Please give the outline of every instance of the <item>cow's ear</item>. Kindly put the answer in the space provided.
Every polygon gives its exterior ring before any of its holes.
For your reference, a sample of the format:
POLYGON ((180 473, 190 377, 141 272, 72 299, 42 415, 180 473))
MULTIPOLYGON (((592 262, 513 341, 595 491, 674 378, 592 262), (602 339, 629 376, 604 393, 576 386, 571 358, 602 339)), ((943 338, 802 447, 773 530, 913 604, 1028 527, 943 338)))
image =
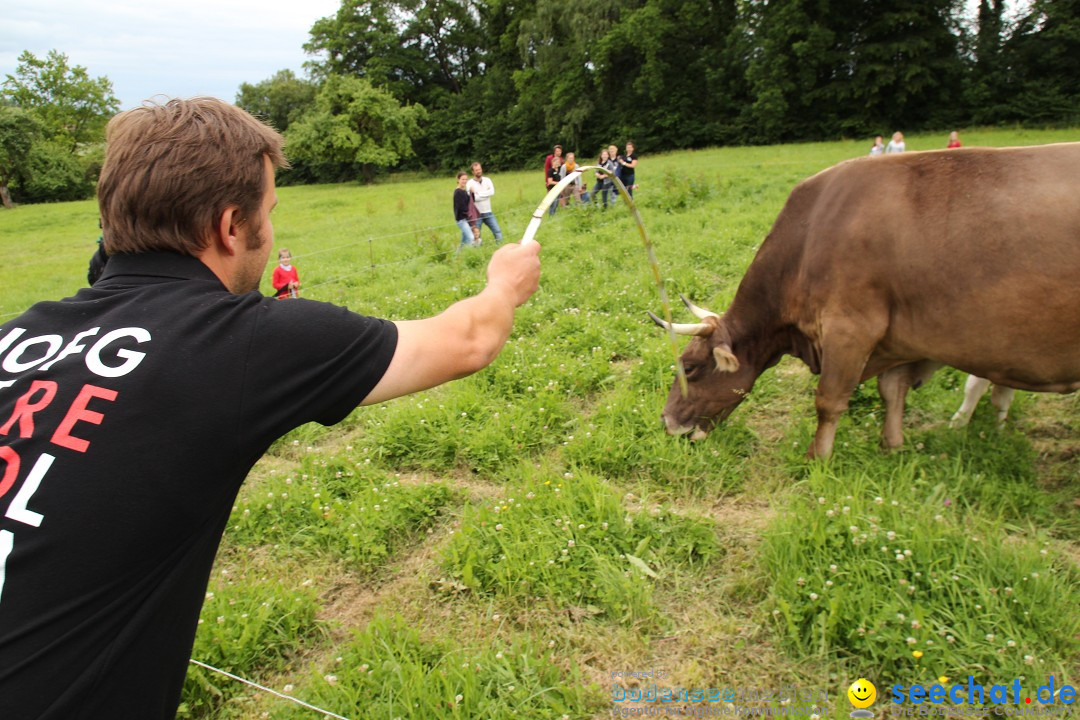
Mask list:
POLYGON ((736 372, 739 368, 739 362, 737 358, 731 351, 730 346, 724 344, 714 348, 713 353, 716 365, 716 369, 721 372, 736 372))

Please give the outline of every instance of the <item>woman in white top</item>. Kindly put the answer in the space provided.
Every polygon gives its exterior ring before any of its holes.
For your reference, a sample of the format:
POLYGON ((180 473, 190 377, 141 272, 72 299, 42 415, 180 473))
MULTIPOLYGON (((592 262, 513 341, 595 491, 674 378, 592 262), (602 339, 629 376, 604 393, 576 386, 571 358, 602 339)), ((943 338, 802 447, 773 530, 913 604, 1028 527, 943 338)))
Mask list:
POLYGON ((898 131, 893 134, 892 138, 885 148, 885 154, 901 153, 905 152, 906 147, 902 133, 898 131))

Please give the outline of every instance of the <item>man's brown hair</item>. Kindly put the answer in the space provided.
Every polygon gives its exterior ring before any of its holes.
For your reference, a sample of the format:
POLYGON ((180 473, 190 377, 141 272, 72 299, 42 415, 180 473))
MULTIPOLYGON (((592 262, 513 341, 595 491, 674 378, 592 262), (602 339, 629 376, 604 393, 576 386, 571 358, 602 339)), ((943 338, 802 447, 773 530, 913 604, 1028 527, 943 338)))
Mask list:
MULTIPOLYGON (((238 222, 257 221, 265 189, 265 155, 277 169, 288 165, 282 151, 283 139, 279 133, 242 110, 216 98, 173 99, 164 104, 148 104, 119 114, 109 121, 106 131, 106 154, 98 185, 98 199, 103 225, 105 250, 110 254, 167 250, 195 256, 206 248, 222 213, 229 207, 238 207, 238 222)), ((248 242, 258 242, 259 227, 252 227, 248 242)))

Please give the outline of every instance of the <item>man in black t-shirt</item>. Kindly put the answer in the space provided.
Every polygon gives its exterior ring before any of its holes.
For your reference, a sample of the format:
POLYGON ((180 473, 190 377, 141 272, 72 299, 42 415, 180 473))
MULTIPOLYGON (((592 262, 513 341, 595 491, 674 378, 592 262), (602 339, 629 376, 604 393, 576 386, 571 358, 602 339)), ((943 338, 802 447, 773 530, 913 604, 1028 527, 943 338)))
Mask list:
POLYGON ((172 719, 176 711, 210 569, 237 491, 250 468, 277 437, 305 422, 337 423, 355 408, 431 387, 482 369, 498 355, 512 328, 514 312, 536 290, 539 272, 538 245, 506 245, 491 256, 486 289, 429 319, 391 323, 306 299, 281 304, 256 292, 273 242, 274 168, 284 166, 281 136, 243 111, 218 100, 203 98, 137 108, 114 117, 108 126, 106 156, 98 189, 108 263, 97 284, 59 302, 42 302, 0 327, 0 718, 24 720, 172 719))

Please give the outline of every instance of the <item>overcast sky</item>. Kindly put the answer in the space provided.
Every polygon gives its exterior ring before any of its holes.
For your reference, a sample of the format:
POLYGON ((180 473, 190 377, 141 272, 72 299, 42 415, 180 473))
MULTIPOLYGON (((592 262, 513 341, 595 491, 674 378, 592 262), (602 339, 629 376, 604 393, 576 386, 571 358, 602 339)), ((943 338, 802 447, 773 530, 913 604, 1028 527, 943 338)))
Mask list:
POLYGON ((43 58, 51 48, 68 55, 70 65, 83 65, 91 77, 108 77, 123 109, 128 109, 159 93, 173 98, 209 95, 234 103, 240 83, 264 81, 279 70, 289 68, 301 75, 303 62, 309 58, 302 49, 314 21, 337 12, 339 0, 16 0, 4 4, 0 21, 0 81, 15 70, 18 56, 26 49, 43 58))

